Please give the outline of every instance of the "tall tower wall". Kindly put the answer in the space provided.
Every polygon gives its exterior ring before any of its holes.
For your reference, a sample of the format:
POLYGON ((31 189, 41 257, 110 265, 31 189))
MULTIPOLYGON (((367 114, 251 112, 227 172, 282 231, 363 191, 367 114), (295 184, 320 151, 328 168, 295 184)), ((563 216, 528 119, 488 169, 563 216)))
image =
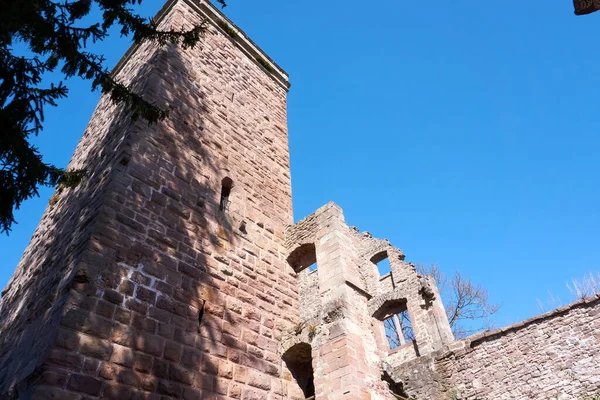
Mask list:
POLYGON ((116 68, 117 78, 130 83, 147 99, 171 111, 169 119, 151 127, 142 121, 130 123, 131 113, 103 96, 69 166, 87 168, 89 176, 79 188, 57 192, 0 302, 1 318, 0 396, 66 399, 93 398, 244 398, 264 399, 269 393, 285 399, 292 380, 285 380, 278 345, 279 333, 296 324, 299 317, 297 292, 294 274, 285 261, 283 237, 286 226, 293 222, 286 117, 287 75, 207 1, 170 0, 158 16, 162 29, 188 29, 206 19, 209 32, 194 49, 146 44, 132 48, 116 68))

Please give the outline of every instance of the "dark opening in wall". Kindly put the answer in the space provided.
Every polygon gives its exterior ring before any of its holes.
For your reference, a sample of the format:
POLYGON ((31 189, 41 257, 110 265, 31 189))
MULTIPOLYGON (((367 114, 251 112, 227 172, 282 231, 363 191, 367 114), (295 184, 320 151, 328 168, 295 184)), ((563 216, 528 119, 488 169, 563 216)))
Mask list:
POLYGON ((406 301, 402 301, 398 300, 387 303, 376 313, 375 317, 382 321, 387 341, 391 350, 395 349, 407 343, 414 342, 415 338, 414 332, 410 315, 406 306, 406 301))
POLYGON ((229 198, 233 184, 233 180, 227 177, 222 180, 221 195, 219 207, 220 212, 221 211, 225 211, 227 208, 229 202, 229 198))
POLYGON ((313 398, 315 396, 314 375, 312 364, 312 350, 310 345, 306 343, 300 343, 293 346, 283 354, 282 358, 295 380, 303 394, 305 399, 313 398))
POLYGON ((408 400, 409 397, 404 390, 402 383, 395 382, 387 372, 384 372, 381 378, 388 386, 388 388, 391 393, 395 398, 403 400, 408 400))
POLYGON ((298 273, 307 268, 312 272, 317 270, 317 264, 315 244, 309 243, 308 244, 304 244, 295 249, 288 257, 287 260, 290 266, 298 273))

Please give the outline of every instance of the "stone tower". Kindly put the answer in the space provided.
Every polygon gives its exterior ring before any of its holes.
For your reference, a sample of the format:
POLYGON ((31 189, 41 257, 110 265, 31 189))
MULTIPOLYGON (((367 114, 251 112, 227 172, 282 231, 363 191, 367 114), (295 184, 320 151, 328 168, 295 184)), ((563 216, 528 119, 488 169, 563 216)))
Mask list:
POLYGON ((142 121, 132 124, 129 111, 102 97, 68 167, 88 169, 89 175, 81 187, 56 193, 0 302, 0 397, 69 399, 98 398, 186 398, 267 398, 267 393, 284 394, 288 385, 282 381, 278 342, 283 328, 297 322, 299 314, 295 278, 284 263, 284 232, 293 221, 286 114, 287 74, 207 1, 169 0, 157 16, 160 29, 187 29, 206 21, 209 31, 194 50, 148 43, 131 48, 114 70, 118 79, 131 85, 146 98, 171 111, 170 119, 153 127, 142 121))
POLYGON ((56 191, 0 302, 0 399, 109 399, 372 400, 415 399, 421 400, 549 398, 554 395, 579 396, 593 393, 600 377, 600 295, 529 321, 455 342, 436 286, 429 278, 419 275, 400 250, 346 224, 342 210, 331 202, 294 226, 293 222, 286 110, 288 75, 207 0, 169 0, 155 19, 162 29, 188 29, 205 22, 209 31, 194 50, 148 43, 132 47, 115 68, 115 77, 171 113, 169 119, 154 126, 131 121, 131 111, 102 97, 68 167, 86 169, 89 175, 78 188, 56 191), (389 260, 389 270, 381 271, 377 264, 389 260))
POLYGON ((141 121, 132 124, 130 111, 102 97, 68 167, 86 169, 89 174, 83 184, 73 190, 57 190, 0 302, 0 397, 70 399, 94 398, 285 399, 390 398, 392 381, 386 373, 382 351, 386 348, 383 319, 409 310, 417 343, 405 340, 392 358, 406 359, 428 353, 452 338, 438 295, 389 244, 357 233, 346 225, 340 208, 331 203, 297 225, 293 224, 286 112, 287 74, 206 0, 169 0, 156 18, 162 29, 188 29, 204 21, 210 29, 194 50, 147 43, 131 48, 113 72, 146 98, 171 111, 169 119, 152 127, 141 121), (393 273, 380 279, 373 260, 390 256, 393 273), (317 271, 306 267, 318 261, 317 271))

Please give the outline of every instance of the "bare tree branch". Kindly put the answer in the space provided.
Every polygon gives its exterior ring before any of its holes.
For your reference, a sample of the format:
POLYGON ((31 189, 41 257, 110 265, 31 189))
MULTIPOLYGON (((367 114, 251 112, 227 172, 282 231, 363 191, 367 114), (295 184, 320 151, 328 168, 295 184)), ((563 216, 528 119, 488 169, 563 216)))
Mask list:
POLYGON ((458 271, 449 277, 441 271, 437 264, 432 264, 428 265, 417 265, 418 271, 422 274, 427 275, 433 278, 437 285, 444 304, 450 325, 454 334, 457 339, 461 339, 471 334, 488 329, 493 329, 494 325, 491 317, 499 310, 499 305, 490 303, 489 298, 489 293, 480 285, 472 282, 471 278, 465 276, 458 271))

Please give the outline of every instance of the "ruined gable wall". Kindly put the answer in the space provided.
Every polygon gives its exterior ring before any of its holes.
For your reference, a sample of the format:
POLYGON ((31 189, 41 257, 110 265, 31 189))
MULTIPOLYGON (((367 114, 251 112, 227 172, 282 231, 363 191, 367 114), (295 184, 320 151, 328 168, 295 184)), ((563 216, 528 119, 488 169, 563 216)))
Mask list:
POLYGON ((584 300, 514 325, 494 331, 476 335, 451 345, 452 351, 432 357, 424 357, 402 366, 395 371, 395 377, 406 384, 407 392, 416 399, 447 399, 452 397, 462 399, 537 399, 541 400, 554 399, 585 399, 594 394, 600 389, 600 294, 590 299, 584 300))

